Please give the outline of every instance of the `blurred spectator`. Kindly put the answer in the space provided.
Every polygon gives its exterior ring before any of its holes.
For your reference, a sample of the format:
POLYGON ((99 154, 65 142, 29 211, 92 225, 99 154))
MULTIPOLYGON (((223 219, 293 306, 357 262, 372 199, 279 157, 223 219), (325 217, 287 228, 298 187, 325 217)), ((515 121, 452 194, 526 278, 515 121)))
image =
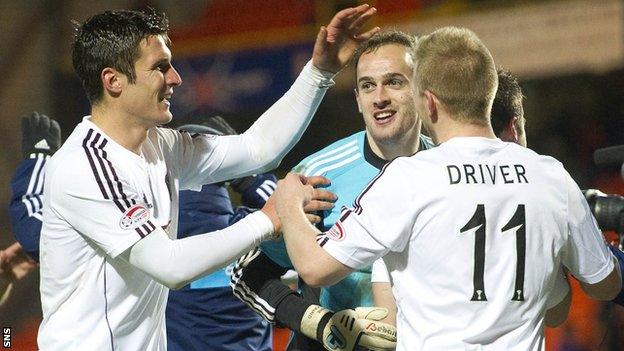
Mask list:
POLYGON ((0 251, 0 305, 4 304, 9 296, 12 289, 12 284, 16 281, 21 279, 24 277, 37 266, 36 262, 27 255, 19 243, 15 243, 0 251))

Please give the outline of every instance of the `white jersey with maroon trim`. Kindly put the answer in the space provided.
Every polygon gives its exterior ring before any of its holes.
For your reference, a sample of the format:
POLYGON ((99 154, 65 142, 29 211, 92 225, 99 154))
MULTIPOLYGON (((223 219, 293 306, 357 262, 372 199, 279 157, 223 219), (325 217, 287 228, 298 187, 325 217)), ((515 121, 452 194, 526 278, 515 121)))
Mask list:
POLYGON ((398 308, 398 350, 544 350, 543 322, 549 294, 559 277, 559 268, 562 263, 580 280, 589 283, 600 282, 614 269, 613 260, 584 198, 578 187, 557 160, 498 139, 475 138, 454 138, 433 149, 421 152, 411 157, 401 157, 390 163, 356 200, 354 207, 337 222, 323 247, 336 259, 353 268, 365 266, 382 256, 389 272, 398 308))
POLYGON ((51 159, 47 169, 43 211, 44 221, 41 236, 41 288, 43 319, 38 336, 39 348, 46 350, 90 349, 95 350, 164 350, 166 346, 164 316, 168 289, 118 256, 158 226, 164 228, 172 239, 177 236, 178 204, 178 190, 183 189, 198 189, 205 183, 230 179, 235 168, 220 170, 229 147, 227 138, 185 133, 163 128, 150 129, 139 156, 116 143, 86 117, 75 129, 63 146, 51 159))

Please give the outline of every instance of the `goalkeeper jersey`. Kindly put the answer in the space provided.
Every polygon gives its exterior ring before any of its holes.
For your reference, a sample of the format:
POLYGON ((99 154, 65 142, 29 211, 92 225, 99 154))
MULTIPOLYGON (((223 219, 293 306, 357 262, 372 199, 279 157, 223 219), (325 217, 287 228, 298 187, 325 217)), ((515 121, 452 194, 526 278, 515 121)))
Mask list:
MULTIPOLYGON (((345 206, 351 206, 355 198, 376 175, 387 162, 374 154, 366 140, 366 134, 364 130, 338 141, 307 157, 294 167, 293 171, 309 176, 321 175, 331 180, 331 185, 326 189, 336 194, 338 198, 333 209, 322 213, 322 221, 318 228, 322 231, 328 230, 340 218, 340 209, 345 206)), ((360 306, 372 306, 371 277, 371 267, 365 267, 354 272, 344 279, 331 287, 322 288, 320 294, 320 305, 335 311, 360 306)), ((274 261, 284 267, 293 268, 289 258, 283 241, 265 241, 261 246, 262 251, 274 261)), ((433 141, 429 138, 421 135, 419 151, 433 147, 433 141)))

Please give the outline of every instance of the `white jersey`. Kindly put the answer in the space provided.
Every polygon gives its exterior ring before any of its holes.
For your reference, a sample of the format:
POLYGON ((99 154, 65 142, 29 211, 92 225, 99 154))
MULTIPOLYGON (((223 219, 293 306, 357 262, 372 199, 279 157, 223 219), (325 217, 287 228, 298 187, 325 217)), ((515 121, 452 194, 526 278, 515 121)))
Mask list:
POLYGON ((319 71, 309 62, 288 92, 270 108, 244 134, 227 136, 192 135, 165 128, 151 128, 141 147, 141 155, 135 154, 116 143, 86 117, 82 121, 48 163, 45 182, 43 220, 40 243, 40 265, 43 318, 38 337, 39 349, 47 350, 166 350, 165 314, 168 289, 118 256, 158 227, 163 227, 171 239, 177 238, 178 191, 185 189, 199 190, 203 184, 219 182, 264 171, 275 166, 298 140, 314 114, 327 88, 333 84, 331 73, 319 71))
POLYGON ((177 230, 179 188, 196 188, 209 181, 206 170, 211 167, 210 158, 218 159, 225 155, 211 155, 210 150, 221 150, 211 145, 218 139, 206 137, 191 138, 190 134, 163 128, 152 128, 142 148, 142 155, 137 155, 114 142, 86 117, 76 128, 61 149, 52 158, 47 167, 44 201, 44 220, 41 237, 41 293, 44 318, 39 331, 39 345, 42 350, 53 349, 137 349, 146 350, 165 349, 164 314, 168 289, 117 256, 154 230, 157 226, 165 228, 171 238, 175 238, 177 230))
POLYGON ((580 190, 558 161, 517 145, 498 140, 472 137, 452 139, 433 149, 420 152, 411 157, 401 157, 388 164, 355 201, 355 205, 325 236, 330 238, 323 247, 336 259, 353 268, 365 266, 382 256, 389 272, 397 306, 398 350, 544 350, 543 322, 550 292, 560 276, 559 267, 563 264, 581 281, 594 284, 605 278, 614 268, 612 257, 580 190))

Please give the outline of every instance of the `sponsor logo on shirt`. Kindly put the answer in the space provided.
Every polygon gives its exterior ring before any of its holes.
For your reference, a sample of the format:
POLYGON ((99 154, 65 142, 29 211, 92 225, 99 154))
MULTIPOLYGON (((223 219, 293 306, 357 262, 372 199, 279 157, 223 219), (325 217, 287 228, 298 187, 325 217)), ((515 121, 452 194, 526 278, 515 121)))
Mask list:
POLYGON ((150 216, 149 210, 142 204, 135 204, 126 211, 120 221, 120 227, 123 229, 133 229, 145 223, 149 220, 150 216))
POLYGON ((342 241, 344 238, 344 230, 341 222, 337 221, 326 233, 326 236, 331 239, 337 241, 342 241))

